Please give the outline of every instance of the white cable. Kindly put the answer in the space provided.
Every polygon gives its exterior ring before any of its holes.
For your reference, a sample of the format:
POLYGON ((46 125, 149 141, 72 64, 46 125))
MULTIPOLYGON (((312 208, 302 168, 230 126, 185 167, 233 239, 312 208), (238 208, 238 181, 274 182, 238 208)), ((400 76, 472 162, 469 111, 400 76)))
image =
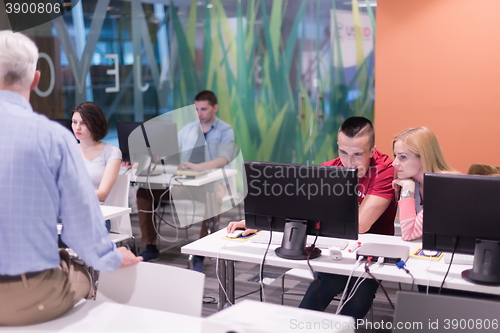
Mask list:
POLYGON ((160 206, 161 200, 165 194, 166 194, 169 189, 168 188, 161 194, 160 199, 158 202, 158 205, 155 210, 154 205, 154 200, 151 187, 150 186, 146 189, 148 189, 153 200, 152 210, 151 211, 145 210, 138 210, 130 213, 132 214, 140 212, 149 213, 156 213, 160 206))
MULTIPOLYGON (((360 285, 365 281, 367 277, 364 277, 360 282, 360 278, 366 273, 364 271, 358 278, 351 289, 346 300, 344 301, 342 305, 338 304, 340 309, 338 309, 336 314, 340 313, 341 309, 348 303, 348 301, 352 299, 360 285)), ((384 257, 380 257, 375 265, 370 267, 370 271, 374 270, 373 269, 373 268, 377 268, 381 266, 381 262, 384 262, 384 257)))
MULTIPOLYGON (((158 201, 158 205, 156 209, 154 207, 154 198, 150 183, 148 182, 148 187, 152 201, 152 213, 156 215, 156 212, 159 208, 161 204, 161 200, 162 198, 167 192, 168 191, 171 197, 171 183, 174 178, 176 178, 176 176, 172 176, 169 182, 169 186, 161 195, 158 201)), ((179 232, 178 228, 175 228, 176 232, 176 237, 172 240, 165 238, 159 233, 158 228, 157 228, 155 223, 153 222, 154 216, 153 217, 152 222, 156 233, 159 238, 167 242, 176 242, 179 238, 179 232)), ((175 223, 175 217, 174 219, 174 225, 175 223)))
POLYGON ((433 261, 431 260, 430 259, 428 265, 426 269, 427 283, 426 288, 426 292, 427 296, 429 294, 430 282, 429 270, 433 264, 433 261))
POLYGON ((357 279, 355 283, 353 285, 346 299, 340 307, 339 313, 341 310, 345 305, 353 296, 355 292, 359 286, 366 278, 367 277, 362 278, 364 279, 360 281, 360 280, 363 276, 365 272, 363 272, 357 279))
POLYGON ((360 285, 365 281, 367 277, 364 277, 360 282, 359 279, 364 273, 364 271, 362 275, 361 275, 353 286, 353 288, 352 288, 348 298, 347 298, 338 311, 340 312, 345 305, 346 304, 350 301, 355 294, 360 285), (358 282, 359 280, 359 284, 358 282))
MULTIPOLYGON (((189 196, 193 204, 193 209, 191 225, 195 224, 194 223, 194 221, 196 210, 196 206, 195 201, 192 196, 189 192, 189 191, 185 185, 176 178, 175 180, 185 189, 189 196)), ((183 175, 182 179, 185 179, 186 177, 187 176, 183 175)), ((179 227, 180 225, 180 220, 179 222, 179 227)), ((170 198, 172 198, 171 196, 170 198)))
POLYGON ((341 306, 342 303, 346 292, 348 288, 349 283, 354 271, 359 265, 361 261, 364 257, 363 256, 359 256, 358 260, 357 260, 352 269, 349 275, 347 282, 340 300, 339 303, 336 313, 337 314, 340 312, 341 306))
POLYGON ((383 257, 378 257, 378 259, 376 263, 371 266, 370 267, 370 272, 375 271, 383 266, 385 258, 383 257))
MULTIPOLYGON (((149 175, 148 173, 146 180, 146 184, 148 185, 147 190, 148 188, 149 192, 152 202, 152 209, 151 211, 143 210, 137 210, 137 212, 141 212, 155 214, 159 209, 161 204, 161 200, 166 193, 172 191, 170 191, 171 187, 171 183, 174 178, 178 178, 178 176, 172 176, 169 182, 169 186, 168 187, 160 196, 157 207, 155 209, 154 204, 154 198, 151 186, 151 184, 149 181, 149 175)), ((176 229, 176 236, 174 240, 169 240, 163 237, 162 236, 159 232, 157 228, 155 223, 152 220, 153 226, 158 237, 163 240, 169 242, 174 242, 178 240, 179 239, 179 235, 178 228, 174 228, 176 229)), ((174 225, 175 223, 175 217, 174 219, 174 225)), ((152 219, 155 217, 153 215, 152 219)), ((171 193, 170 192, 170 197, 171 197, 171 193)))

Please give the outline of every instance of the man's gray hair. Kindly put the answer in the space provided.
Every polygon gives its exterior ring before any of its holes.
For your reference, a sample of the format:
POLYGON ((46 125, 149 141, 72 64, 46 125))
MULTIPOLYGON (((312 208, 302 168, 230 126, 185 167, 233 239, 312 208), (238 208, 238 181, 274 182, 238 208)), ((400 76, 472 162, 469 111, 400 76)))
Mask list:
POLYGON ((28 89, 33 81, 38 57, 38 49, 34 42, 26 36, 18 32, 14 33, 9 30, 2 30, 0 33, 0 86, 11 89, 15 91, 20 91, 28 89))

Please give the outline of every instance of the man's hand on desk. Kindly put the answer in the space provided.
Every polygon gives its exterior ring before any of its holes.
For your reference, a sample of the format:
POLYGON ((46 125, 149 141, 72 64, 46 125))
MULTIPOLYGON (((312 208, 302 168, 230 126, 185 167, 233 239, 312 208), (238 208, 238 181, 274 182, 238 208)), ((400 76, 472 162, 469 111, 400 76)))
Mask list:
POLYGON ((123 247, 118 247, 117 249, 121 254, 123 258, 122 263, 119 268, 124 268, 135 265, 136 264, 144 260, 141 256, 136 256, 130 251, 127 248, 123 247))
POLYGON ((246 229, 246 225, 245 220, 243 220, 236 222, 237 221, 230 222, 227 227, 227 233, 233 233, 233 232, 238 229, 245 229, 241 236, 246 236, 253 233, 255 233, 259 230, 250 229, 246 229))
POLYGON ((200 164, 193 163, 189 162, 183 162, 179 164, 178 169, 181 170, 189 170, 202 171, 203 169, 200 164))

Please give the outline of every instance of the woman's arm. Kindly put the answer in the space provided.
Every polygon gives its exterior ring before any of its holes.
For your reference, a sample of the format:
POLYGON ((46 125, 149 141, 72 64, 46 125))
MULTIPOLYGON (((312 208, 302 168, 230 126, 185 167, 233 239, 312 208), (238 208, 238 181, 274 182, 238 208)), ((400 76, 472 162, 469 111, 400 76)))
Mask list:
POLYGON ((121 163, 121 159, 114 159, 106 164, 106 165, 99 187, 95 192, 97 196, 99 201, 102 202, 106 200, 111 190, 114 185, 119 173, 121 163))
POLYGON ((415 199, 403 199, 398 201, 399 210, 399 214, 402 237, 403 240, 407 241, 417 239, 422 237, 423 229, 423 210, 417 214, 415 208, 415 199))

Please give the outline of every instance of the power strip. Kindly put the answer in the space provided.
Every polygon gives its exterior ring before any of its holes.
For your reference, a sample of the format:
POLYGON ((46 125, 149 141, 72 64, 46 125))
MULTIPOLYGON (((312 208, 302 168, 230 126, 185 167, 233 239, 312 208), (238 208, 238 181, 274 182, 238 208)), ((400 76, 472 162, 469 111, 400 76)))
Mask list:
POLYGON ((407 246, 385 244, 371 243, 363 243, 357 252, 356 258, 359 259, 360 256, 364 256, 363 257, 362 261, 366 261, 367 257, 372 257, 372 262, 377 262, 380 256, 384 258, 383 263, 395 264, 401 261, 406 261, 409 256, 409 247, 407 246))

